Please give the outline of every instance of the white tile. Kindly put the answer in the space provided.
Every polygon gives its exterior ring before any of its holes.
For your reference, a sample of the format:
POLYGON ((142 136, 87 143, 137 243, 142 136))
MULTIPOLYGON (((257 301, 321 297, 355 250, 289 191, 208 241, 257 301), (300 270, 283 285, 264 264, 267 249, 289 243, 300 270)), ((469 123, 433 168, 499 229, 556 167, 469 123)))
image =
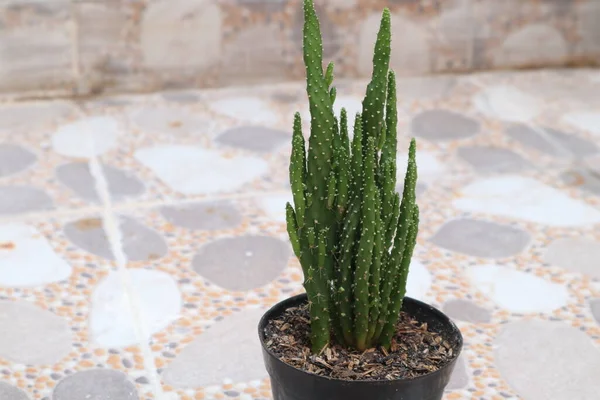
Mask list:
POLYGON ((52 144, 54 151, 65 156, 77 158, 88 158, 100 155, 116 147, 121 134, 121 130, 118 122, 115 118, 107 116, 85 118, 62 126, 52 135, 52 144))
POLYGON ((487 87, 473 98, 473 104, 478 111, 489 117, 515 122, 529 122, 542 112, 543 105, 542 101, 531 95, 511 86, 503 85, 487 87))
POLYGON ((462 189, 457 198, 453 201, 453 205, 460 210, 513 218, 545 225, 566 227, 591 225, 600 222, 600 211, 579 200, 574 199, 556 189, 530 178, 515 176, 501 176, 477 181, 462 189))
POLYGON ((472 266, 468 271, 468 276, 473 286, 492 300, 500 307, 511 312, 520 313, 536 313, 540 312, 547 313, 566 305, 570 301, 570 296, 566 286, 548 281, 531 274, 505 267, 491 264, 472 266))
POLYGON ((244 156, 224 158, 220 152, 191 146, 174 145, 138 149, 135 154, 135 158, 152 171, 166 184, 174 190, 184 194, 211 194, 234 190, 266 173, 268 169, 267 162, 258 157, 244 156))
POLYGON ((72 274, 72 267, 56 253, 46 238, 33 227, 23 224, 0 225, 0 286, 19 287, 38 286, 67 279, 72 274))
POLYGON ((113 272, 103 279, 94 290, 92 297, 92 305, 89 324, 90 334, 93 342, 106 347, 123 347, 136 344, 150 338, 138 338, 134 323, 140 320, 144 323, 144 331, 151 335, 165 328, 173 321, 179 317, 182 299, 177 285, 171 276, 163 272, 159 271, 140 269, 128 269, 127 273, 132 287, 125 286, 120 272, 113 272), (137 299, 133 304, 128 301, 129 295, 133 295, 137 299), (139 306, 138 315, 134 314, 134 306, 139 306))

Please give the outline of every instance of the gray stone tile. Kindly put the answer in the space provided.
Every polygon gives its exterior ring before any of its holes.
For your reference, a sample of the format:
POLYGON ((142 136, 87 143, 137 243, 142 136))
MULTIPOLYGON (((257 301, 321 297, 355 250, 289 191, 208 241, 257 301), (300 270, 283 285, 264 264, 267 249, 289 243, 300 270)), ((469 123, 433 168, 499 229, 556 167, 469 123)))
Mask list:
POLYGON ((181 353, 168 365, 162 376, 167 384, 180 388, 193 388, 221 384, 224 379, 230 379, 236 382, 244 382, 261 379, 267 376, 262 359, 261 347, 256 330, 258 322, 265 311, 258 309, 239 312, 228 317, 212 326, 183 349, 181 353))
POLYGON ((600 195, 600 171, 591 170, 589 169, 579 168, 566 171, 560 175, 561 179, 569 186, 577 187, 592 194, 600 195))
POLYGON ((72 334, 67 320, 26 301, 0 301, 0 357, 10 360, 16 363, 33 365, 50 364, 58 362, 72 350, 72 334))
POLYGON ((508 136, 522 144, 523 146, 557 157, 570 157, 574 156, 581 157, 589 156, 598 152, 598 148, 594 143, 571 134, 547 127, 539 127, 533 128, 519 124, 508 127, 505 131, 508 136))
POLYGON ((445 388, 448 390, 457 390, 465 388, 469 383, 470 378, 469 377, 466 366, 463 356, 459 356, 456 363, 455 368, 452 375, 447 387, 445 388))
POLYGON ((133 100, 130 98, 122 96, 113 96, 109 97, 100 97, 94 98, 88 102, 85 103, 86 107, 92 108, 97 107, 122 107, 127 106, 132 104, 133 100))
POLYGON ((264 285, 275 279, 285 268, 291 254, 289 244, 273 237, 247 235, 239 237, 220 239, 207 244, 201 248, 192 261, 193 269, 200 275, 227 290, 238 291, 247 291, 264 285))
POLYGON ((401 99, 427 99, 440 98, 446 96, 457 84, 456 78, 452 76, 427 76, 423 77, 411 77, 399 79, 397 81, 397 91, 401 99))
POLYGON ((525 320, 506 324, 493 342, 495 365, 503 379, 524 399, 565 400, 592 400, 598 398, 598 378, 600 374, 600 352, 587 335, 582 331, 561 322, 525 320))
MULTIPOLYGON (((88 201, 95 202, 100 201, 96 191, 95 182, 95 178, 90 174, 88 162, 74 162, 59 166, 56 170, 56 176, 59 181, 73 191, 80 197, 88 201)), ((111 166, 102 165, 103 173, 108 185, 108 189, 113 201, 118 201, 130 197, 135 197, 141 195, 145 190, 144 184, 133 174, 111 166)))
POLYGON ((446 302, 443 306, 443 312, 447 314, 450 318, 462 321, 474 323, 489 323, 491 319, 491 312, 469 300, 461 299, 456 299, 446 302))
POLYGON ((28 186, 4 186, 0 187, 0 214, 6 215, 48 210, 53 208, 53 201, 47 193, 40 189, 28 186))
POLYGON ((516 173, 531 167, 531 164, 518 154, 509 149, 489 146, 467 146, 461 147, 457 150, 458 156, 471 165, 476 172, 483 173, 516 173))
MULTIPOLYGON (((166 243, 162 236, 158 233, 142 224, 138 221, 129 217, 121 217, 120 222, 120 227, 123 237, 123 247, 129 261, 152 261, 163 257, 168 251, 166 243)), ((109 243, 102 225, 102 220, 98 218, 87 218, 68 223, 64 228, 64 232, 67 238, 74 244, 84 250, 91 253, 110 260, 114 259, 109 243)))
POLYGON ((260 13, 264 13, 277 12, 285 9, 287 2, 286 0, 272 0, 268 1, 246 0, 234 0, 232 3, 239 7, 247 8, 260 13))
POLYGON ((138 400, 139 397, 135 386, 124 373, 117 371, 105 369, 95 369, 86 371, 78 372, 60 381, 53 391, 52 400, 138 400))
POLYGON ((58 18, 68 16, 68 12, 65 8, 64 2, 48 3, 50 4, 42 3, 30 3, 19 1, 14 2, 5 3, 4 7, 8 10, 17 12, 25 10, 29 10, 33 11, 33 14, 39 17, 49 17, 58 18))
POLYGON ((144 384, 148 384, 151 382, 145 377, 143 376, 136 379, 135 380, 136 383, 144 384))
POLYGON ((29 397, 20 389, 9 384, 5 382, 0 382, 0 399, 5 400, 29 400, 29 397))
POLYGON ((591 172, 598 176, 600 176, 600 155, 595 155, 597 156, 587 157, 585 160, 585 167, 591 172))
POLYGON ((297 90, 291 89, 285 91, 281 90, 274 92, 271 96, 272 100, 281 103, 286 104, 295 103, 301 100, 301 92, 297 90))
POLYGON ((33 165, 37 160, 36 155, 23 147, 15 144, 4 143, 0 145, 0 177, 9 176, 22 171, 33 165))
POLYGON ((563 268, 571 272, 580 273, 588 276, 592 278, 600 279, 600 243, 590 239, 578 238, 563 238, 551 242, 544 254, 544 262, 563 268))
POLYGON ((168 101, 176 103, 193 103, 198 102, 199 98, 197 94, 186 91, 174 91, 172 92, 164 92, 161 94, 162 98, 168 101))
POLYGON ((592 315, 598 324, 600 325, 600 297, 599 299, 595 299, 590 301, 590 306, 592 314, 592 315))
POLYGON ((530 234, 520 229, 498 223, 486 221, 465 218, 450 221, 443 225, 431 239, 434 244, 451 251, 462 253, 472 256, 487 258, 501 258, 513 256, 523 251, 530 241, 530 234))
POLYGON ((262 153, 269 152, 275 150, 286 143, 291 142, 291 137, 290 133, 284 131, 258 126, 243 126, 227 130, 221 134, 216 138, 216 142, 224 145, 262 153))
POLYGON ((412 119, 411 124, 411 133, 416 136, 431 141, 446 141, 467 138, 475 135, 480 132, 480 123, 474 119, 455 112, 439 109, 423 111, 412 119))
POLYGON ((161 208, 161 214, 172 224, 189 229, 196 230, 216 230, 231 229, 240 225, 242 221, 242 216, 233 203, 226 201, 218 201, 216 202, 205 202, 189 204, 178 206, 169 206, 161 208))
MULTIPOLYGON (((418 198, 424 194, 427 190, 428 188, 427 184, 419 182, 417 182, 415 190, 415 193, 417 197, 418 198)), ((404 183, 403 181, 399 182, 396 187, 396 191, 400 194, 401 197, 403 195, 404 183)))

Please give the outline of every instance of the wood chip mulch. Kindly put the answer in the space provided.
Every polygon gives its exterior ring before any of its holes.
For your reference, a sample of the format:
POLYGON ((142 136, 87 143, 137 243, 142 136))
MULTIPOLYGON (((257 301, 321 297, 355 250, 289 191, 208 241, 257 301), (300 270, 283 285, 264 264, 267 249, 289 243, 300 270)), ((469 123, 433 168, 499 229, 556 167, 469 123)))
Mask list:
POLYGON ((405 313, 401 314, 396 333, 389 353, 381 348, 374 348, 362 352, 352 349, 346 349, 336 344, 326 347, 321 354, 313 355, 310 348, 310 318, 307 305, 289 309, 277 319, 269 322, 265 329, 265 342, 268 349, 285 363, 314 374, 332 378, 348 380, 385 380, 408 379, 427 374, 441 368, 456 357, 455 346, 436 333, 428 330, 427 324, 420 324, 405 313))

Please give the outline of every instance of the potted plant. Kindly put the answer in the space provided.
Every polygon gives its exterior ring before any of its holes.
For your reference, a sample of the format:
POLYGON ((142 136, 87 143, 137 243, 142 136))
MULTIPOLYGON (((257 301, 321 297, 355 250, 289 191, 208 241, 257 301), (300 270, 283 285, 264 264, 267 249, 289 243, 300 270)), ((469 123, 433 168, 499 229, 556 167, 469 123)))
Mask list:
POLYGON ((354 117, 353 138, 349 138, 347 113, 343 109, 338 119, 333 110, 336 93, 333 83, 333 63, 323 70, 322 43, 319 23, 312 0, 304 0, 304 53, 311 118, 309 143, 306 149, 299 113, 295 114, 290 165, 290 176, 294 206, 287 204, 287 228, 292 247, 302 267, 306 293, 280 302, 265 314, 259 324, 259 334, 275 400, 440 400, 462 347, 462 336, 450 319, 433 307, 405 296, 409 267, 417 238, 419 215, 415 192, 417 173, 415 139, 411 140, 402 196, 396 192, 397 114, 395 74, 389 70, 391 35, 389 10, 384 10, 375 46, 372 79, 367 88, 362 112, 354 117))

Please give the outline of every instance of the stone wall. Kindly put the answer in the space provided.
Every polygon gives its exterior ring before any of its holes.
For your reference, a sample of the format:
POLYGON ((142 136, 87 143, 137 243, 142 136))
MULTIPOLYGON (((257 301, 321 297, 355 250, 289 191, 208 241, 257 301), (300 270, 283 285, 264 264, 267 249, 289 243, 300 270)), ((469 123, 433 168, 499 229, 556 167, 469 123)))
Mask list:
MULTIPOLYGON (((301 62, 301 0, 3 0, 0 4, 0 93, 35 96, 86 95, 108 92, 133 92, 182 87, 214 87, 302 79, 304 71, 301 62)), ((450 73, 501 68, 600 64, 600 0, 317 0, 325 43, 325 57, 337 62, 337 77, 364 77, 370 74, 371 53, 381 9, 386 5, 393 11, 393 67, 400 74, 450 73)))

